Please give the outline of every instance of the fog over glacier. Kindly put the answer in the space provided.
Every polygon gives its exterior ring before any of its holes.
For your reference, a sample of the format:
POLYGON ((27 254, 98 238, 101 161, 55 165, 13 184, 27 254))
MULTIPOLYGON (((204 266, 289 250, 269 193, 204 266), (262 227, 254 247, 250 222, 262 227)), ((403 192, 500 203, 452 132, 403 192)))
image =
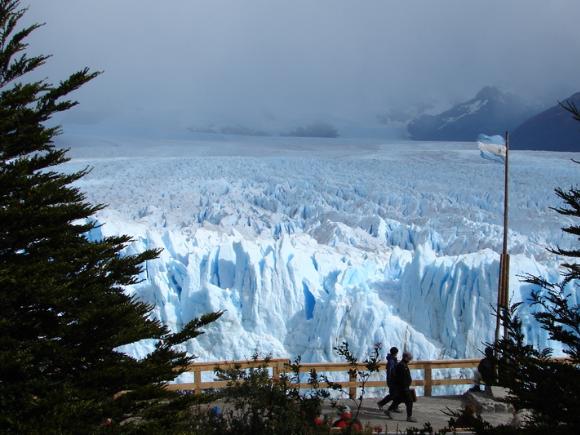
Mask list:
POLYGON ((483 86, 493 85, 531 100, 544 109, 580 90, 580 30, 578 23, 580 4, 577 0, 395 1, 369 0, 356 2, 345 0, 173 0, 167 3, 153 0, 31 0, 26 20, 48 23, 31 36, 31 50, 54 55, 39 75, 57 81, 84 66, 106 72, 75 95, 82 105, 58 118, 70 133, 71 129, 138 134, 148 137, 161 132, 186 133, 188 128, 239 127, 278 133, 323 120, 337 127, 343 137, 364 128, 368 135, 406 134, 402 131, 390 132, 377 116, 406 121, 425 110, 441 111, 472 98, 483 86))
MULTIPOLYGON (((130 253, 148 248, 163 248, 160 258, 146 263, 141 282, 126 290, 155 306, 153 314, 174 330, 207 311, 224 310, 225 314, 197 339, 186 344, 187 350, 205 360, 248 358, 255 350, 278 357, 302 356, 304 361, 337 360, 333 347, 347 340, 357 356, 364 356, 374 343, 411 349, 417 359, 478 357, 484 342, 492 340, 495 324, 490 308, 496 304, 499 254, 502 234, 503 182, 502 165, 481 159, 474 143, 381 142, 344 139, 253 138, 213 139, 201 136, 188 141, 64 136, 58 141, 71 148, 72 161, 63 166, 66 172, 92 166, 92 172, 76 183, 92 202, 109 204, 95 218, 104 225, 90 234, 92 238, 124 233, 136 239, 127 249, 130 253)), ((577 154, 520 151, 511 153, 510 216, 509 250, 511 254, 510 287, 512 302, 525 300, 533 289, 518 278, 527 272, 558 280, 558 259, 545 251, 547 246, 570 244, 560 228, 570 221, 548 208, 560 205, 552 189, 571 186, 578 181, 577 154)), ((528 339, 539 346, 549 345, 545 332, 536 326, 527 308, 522 311, 528 339)), ((135 356, 144 356, 152 344, 143 341, 126 349, 135 356)))

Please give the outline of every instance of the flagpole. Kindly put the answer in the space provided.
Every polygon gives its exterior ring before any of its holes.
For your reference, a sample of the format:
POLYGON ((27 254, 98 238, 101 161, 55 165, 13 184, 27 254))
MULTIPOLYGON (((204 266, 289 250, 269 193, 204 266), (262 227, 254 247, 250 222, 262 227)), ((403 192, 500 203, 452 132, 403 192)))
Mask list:
MULTIPOLYGON (((509 301, 509 280, 510 258, 508 252, 508 232, 509 228, 508 224, 509 208, 509 189, 508 185, 509 165, 509 132, 506 130, 505 135, 506 154, 505 163, 504 186, 504 221, 503 248, 502 255, 504 256, 503 267, 502 304, 504 310, 507 310, 509 301)), ((504 339, 507 334, 507 326, 504 321, 504 339)))
POLYGON ((497 304, 496 313, 496 319, 495 338, 496 352, 499 341, 500 325, 500 319, 502 300, 503 266, 503 258, 504 258, 502 254, 500 254, 499 270, 498 283, 497 304))
MULTIPOLYGON (((502 252, 500 256, 500 266, 498 282, 498 291, 497 306, 496 321, 495 340, 496 346, 499 341, 500 331, 500 314, 507 309, 509 298, 509 267, 510 259, 507 251, 508 241, 508 215, 509 193, 508 185, 509 163, 509 134, 506 130, 505 135, 505 141, 506 153, 504 162, 504 208, 503 231, 503 245, 502 252)), ((504 321, 504 339, 507 333, 507 327, 504 321)))

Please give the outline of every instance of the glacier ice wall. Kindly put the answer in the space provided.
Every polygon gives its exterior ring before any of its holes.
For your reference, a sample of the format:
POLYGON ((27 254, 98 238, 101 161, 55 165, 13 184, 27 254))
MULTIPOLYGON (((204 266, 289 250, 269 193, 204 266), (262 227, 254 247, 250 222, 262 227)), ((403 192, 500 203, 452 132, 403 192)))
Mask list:
MULTIPOLYGON (((161 257, 146 264, 139 284, 126 289, 154 306, 154 314, 174 331, 193 318, 209 311, 224 310, 225 314, 200 337, 186 344, 187 350, 205 360, 248 358, 255 350, 278 357, 302 355, 304 361, 337 360, 332 347, 347 340, 356 354, 363 356, 376 343, 410 348, 418 359, 479 356, 484 342, 492 340, 495 323, 491 310, 496 301, 502 204, 501 167, 480 159, 474 146, 455 144, 394 144, 352 148, 334 142, 310 146, 300 143, 280 149, 264 143, 258 151, 247 143, 209 146, 182 144, 165 156, 163 146, 143 152, 131 147, 125 157, 79 156, 64 167, 70 171, 89 164, 94 170, 77 184, 92 201, 110 204, 96 218, 104 224, 89 237, 125 233, 135 237, 128 251, 162 247, 161 257)), ((561 153, 518 152, 512 158, 510 249, 512 255, 510 286, 513 303, 528 298, 531 288, 518 280, 518 274, 535 273, 556 280, 558 276, 557 259, 545 251, 547 244, 567 244, 559 228, 568 221, 547 208, 557 204, 552 188, 576 183, 575 166, 561 153)), ((549 339, 524 309, 527 335, 534 344, 546 345, 549 339)), ((151 343, 137 343, 129 351, 138 356, 145 354, 151 343)))

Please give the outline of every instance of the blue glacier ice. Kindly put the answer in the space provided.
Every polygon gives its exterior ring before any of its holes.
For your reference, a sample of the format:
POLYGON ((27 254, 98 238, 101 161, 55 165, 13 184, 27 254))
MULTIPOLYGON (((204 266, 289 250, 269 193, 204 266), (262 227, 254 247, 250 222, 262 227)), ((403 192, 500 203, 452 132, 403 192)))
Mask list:
MULTIPOLYGON (((337 361, 333 347, 346 340, 357 356, 365 356, 374 343, 411 349, 417 359, 480 357, 484 344, 493 338, 495 323, 491 310, 496 302, 499 255, 502 237, 503 167, 480 158, 475 143, 389 143, 283 138, 258 138, 235 141, 149 141, 124 139, 103 141, 88 137, 64 137, 74 159, 63 167, 72 171, 90 164, 92 172, 77 183, 91 201, 110 204, 95 217, 103 225, 88 237, 127 233, 134 238, 128 253, 150 248, 164 248, 158 259, 146 263, 140 282, 126 290, 154 306, 153 315, 175 330, 206 311, 225 310, 223 317, 206 329, 206 333, 184 346, 201 360, 249 358, 256 351, 276 357, 302 356, 303 361, 337 361)), ((557 281, 559 259, 545 250, 547 246, 571 244, 559 229, 570 221, 548 208, 559 205, 552 189, 578 183, 577 154, 514 151, 510 154, 511 164, 509 249, 511 254, 510 287, 512 303, 528 299, 532 288, 517 277, 529 272, 557 281)), ((529 341, 541 347, 552 343, 531 317, 530 308, 522 308, 529 341)), ((123 348, 136 357, 144 356, 153 343, 143 341, 123 348)))

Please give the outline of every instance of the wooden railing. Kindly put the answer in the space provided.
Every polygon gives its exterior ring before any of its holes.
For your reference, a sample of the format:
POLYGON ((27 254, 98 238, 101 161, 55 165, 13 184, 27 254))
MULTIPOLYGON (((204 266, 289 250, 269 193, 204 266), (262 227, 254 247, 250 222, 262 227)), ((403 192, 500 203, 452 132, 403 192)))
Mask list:
MULTIPOLYGON (((269 367, 272 371, 272 379, 279 379, 281 374, 290 371, 288 359, 272 359, 266 360, 223 361, 200 363, 194 363, 188 366, 186 372, 193 372, 194 383, 171 384, 166 387, 171 390, 188 390, 198 392, 209 389, 223 388, 227 386, 227 381, 202 381, 202 373, 207 372, 213 372, 217 369, 223 369, 269 367)), ((459 359, 453 360, 413 361, 408 365, 411 370, 420 370, 424 373, 421 379, 414 379, 412 385, 423 387, 425 396, 432 396, 433 386, 448 385, 464 385, 473 383, 473 378, 448 378, 440 379, 433 377, 433 370, 443 369, 476 368, 480 359, 459 359)), ((353 367, 346 363, 301 363, 300 372, 307 373, 314 369, 318 373, 339 372, 348 373, 353 367)), ((338 381, 344 388, 348 388, 350 398, 357 397, 357 388, 361 388, 361 383, 356 379, 356 375, 350 374, 348 381, 338 381)), ((366 384, 367 388, 385 387, 385 381, 369 380, 366 384)), ((303 389, 311 388, 309 383, 299 383, 294 386, 303 389)), ((366 370, 365 365, 361 363, 357 366, 357 370, 366 370)), ((380 373, 385 374, 385 363, 382 363, 380 373)))

